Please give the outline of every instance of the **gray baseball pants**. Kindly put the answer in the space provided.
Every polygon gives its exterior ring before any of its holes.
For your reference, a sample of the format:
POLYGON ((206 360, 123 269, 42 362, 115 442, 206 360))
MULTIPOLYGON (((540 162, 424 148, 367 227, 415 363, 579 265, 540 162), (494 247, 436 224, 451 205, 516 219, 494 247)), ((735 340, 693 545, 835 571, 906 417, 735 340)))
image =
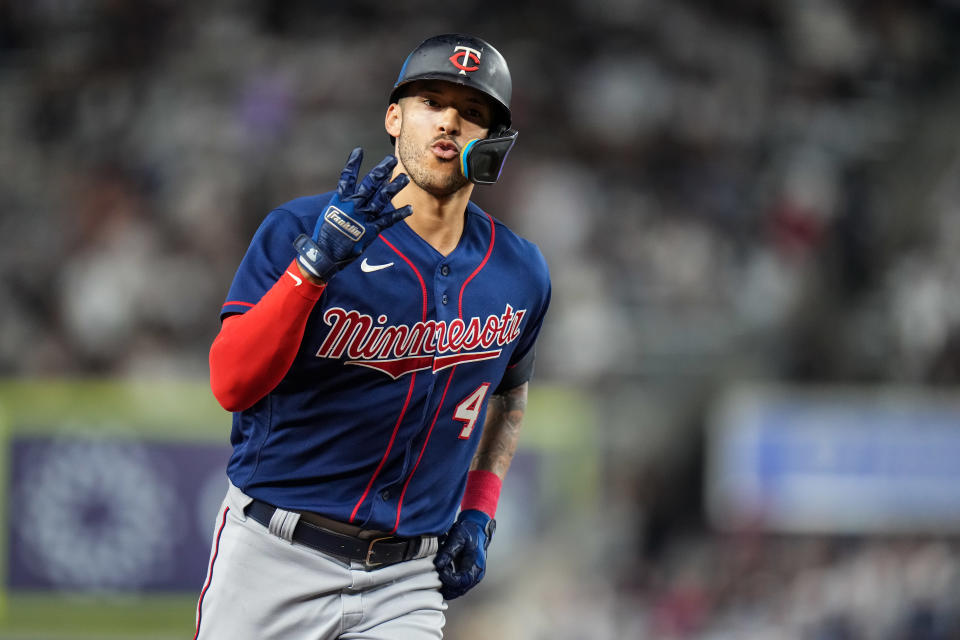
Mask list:
POLYGON ((367 571, 361 562, 346 561, 289 541, 296 518, 283 518, 292 514, 284 512, 267 527, 245 516, 244 511, 252 499, 231 484, 218 514, 211 551, 208 573, 198 603, 195 640, 333 640, 434 640, 442 638, 446 606, 438 590, 440 584, 433 562, 437 544, 428 545, 415 559, 367 571))

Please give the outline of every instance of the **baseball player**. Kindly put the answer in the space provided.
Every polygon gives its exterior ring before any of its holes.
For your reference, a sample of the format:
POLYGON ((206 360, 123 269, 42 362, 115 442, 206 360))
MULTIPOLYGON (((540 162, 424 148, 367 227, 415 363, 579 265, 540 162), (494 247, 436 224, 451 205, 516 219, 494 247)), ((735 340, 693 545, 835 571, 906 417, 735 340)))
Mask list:
POLYGON ((390 640, 442 637, 446 601, 464 594, 483 578, 501 485, 516 447, 534 361, 534 345, 551 297, 548 270, 540 251, 469 200, 475 184, 495 183, 518 133, 510 128, 511 77, 503 56, 486 41, 465 35, 441 35, 424 40, 407 58, 390 95, 384 123, 395 150, 363 175, 361 149, 351 152, 335 191, 293 200, 271 211, 255 234, 221 310, 222 327, 210 350, 211 387, 218 401, 233 414, 228 491, 216 521, 208 572, 198 603, 195 639, 360 638, 390 640))

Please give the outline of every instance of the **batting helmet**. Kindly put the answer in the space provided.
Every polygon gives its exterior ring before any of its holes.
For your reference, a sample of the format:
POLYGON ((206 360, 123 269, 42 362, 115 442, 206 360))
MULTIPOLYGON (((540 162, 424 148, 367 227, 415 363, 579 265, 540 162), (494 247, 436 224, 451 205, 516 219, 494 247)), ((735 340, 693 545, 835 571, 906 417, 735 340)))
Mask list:
POLYGON ((512 83, 509 69, 503 56, 490 44, 479 38, 462 34, 443 34, 426 39, 409 54, 404 63, 390 95, 389 103, 398 102, 406 86, 417 80, 440 80, 474 88, 489 97, 493 110, 493 117, 487 139, 470 141, 461 151, 461 170, 466 177, 476 183, 489 184, 498 180, 504 162, 517 137, 517 132, 511 129, 510 101, 512 92, 512 83))
POLYGON ((429 38, 416 47, 405 60, 390 96, 390 102, 396 102, 402 95, 403 87, 416 80, 442 80, 475 88, 490 98, 494 107, 494 121, 491 131, 509 128, 512 119, 509 106, 512 90, 511 76, 505 60, 494 47, 482 39, 462 34, 445 34, 429 38))

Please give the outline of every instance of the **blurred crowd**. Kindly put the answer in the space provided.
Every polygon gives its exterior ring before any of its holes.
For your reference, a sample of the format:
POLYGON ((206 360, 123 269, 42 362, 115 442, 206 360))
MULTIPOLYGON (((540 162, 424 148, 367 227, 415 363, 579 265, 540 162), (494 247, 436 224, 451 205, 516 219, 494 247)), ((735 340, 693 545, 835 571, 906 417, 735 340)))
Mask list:
POLYGON ((665 377, 726 371, 784 379, 956 382, 960 304, 951 292, 958 271, 960 170, 956 117, 959 6, 949 0, 864 2, 739 0, 725 3, 653 0, 560 3, 548 12, 526 3, 457 4, 436 18, 423 2, 388 9, 370 1, 321 8, 303 0, 227 2, 3 1, 0 5, 0 205, 2 209, 0 372, 22 374, 171 372, 201 374, 219 303, 252 232, 269 209, 291 197, 328 190, 351 147, 363 144, 371 157, 390 151, 380 124, 387 94, 405 53, 429 33, 460 28, 486 36, 508 55, 515 79, 514 119, 522 135, 501 186, 477 189, 477 201, 539 243, 549 260, 558 294, 540 361, 544 377, 580 382, 611 376, 665 377))
POLYGON ((381 124, 387 97, 405 54, 429 34, 463 30, 489 39, 506 55, 514 77, 513 116, 521 135, 499 185, 475 190, 477 202, 543 248, 554 280, 553 306, 538 351, 537 379, 591 390, 600 405, 604 462, 607 486, 621 489, 624 519, 639 538, 627 561, 610 568, 627 609, 639 603, 652 637, 746 637, 732 621, 757 624, 754 636, 781 637, 824 638, 960 638, 957 546, 947 541, 751 541, 755 572, 728 565, 740 552, 705 534, 697 503, 699 436, 711 393, 727 381, 744 378, 797 382, 950 385, 960 382, 960 65, 960 3, 955 0, 559 0, 548 5, 491 0, 481 3, 376 2, 108 0, 0 0, 0 375, 206 376, 207 349, 218 328, 218 310, 250 237, 269 209, 293 197, 330 190, 351 148, 364 146, 369 164, 391 150, 381 124), (917 582, 953 595, 950 603, 926 593, 900 599, 917 582))
POLYGON ((498 586, 510 595, 497 601, 481 590, 471 605, 477 609, 475 618, 453 617, 449 637, 469 639, 495 638, 511 640, 655 639, 660 640, 954 640, 960 631, 960 547, 947 541, 910 539, 886 540, 751 537, 724 538, 697 536, 680 539, 649 573, 636 577, 632 583, 612 585, 587 572, 572 581, 557 567, 566 565, 555 556, 536 554, 533 559, 543 562, 540 572, 521 572, 513 583, 498 586))

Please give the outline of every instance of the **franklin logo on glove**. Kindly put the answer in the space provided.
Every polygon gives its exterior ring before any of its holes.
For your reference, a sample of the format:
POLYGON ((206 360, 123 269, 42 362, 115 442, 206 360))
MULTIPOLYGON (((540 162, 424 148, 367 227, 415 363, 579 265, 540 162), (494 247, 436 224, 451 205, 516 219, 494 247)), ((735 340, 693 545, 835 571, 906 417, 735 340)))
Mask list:
POLYGON ((312 236, 301 234, 294 242, 299 264, 310 274, 325 283, 336 273, 359 256, 381 231, 413 213, 410 204, 396 210, 391 203, 392 198, 410 182, 405 174, 398 174, 392 181, 388 180, 397 164, 396 156, 387 156, 357 185, 358 174, 363 157, 362 148, 355 148, 351 153, 341 175, 336 192, 323 214, 318 217, 312 236))
POLYGON ((359 223, 351 218, 345 213, 336 207, 331 205, 328 209, 325 215, 326 221, 331 223, 341 232, 353 241, 357 241, 361 239, 365 232, 363 226, 359 223))

